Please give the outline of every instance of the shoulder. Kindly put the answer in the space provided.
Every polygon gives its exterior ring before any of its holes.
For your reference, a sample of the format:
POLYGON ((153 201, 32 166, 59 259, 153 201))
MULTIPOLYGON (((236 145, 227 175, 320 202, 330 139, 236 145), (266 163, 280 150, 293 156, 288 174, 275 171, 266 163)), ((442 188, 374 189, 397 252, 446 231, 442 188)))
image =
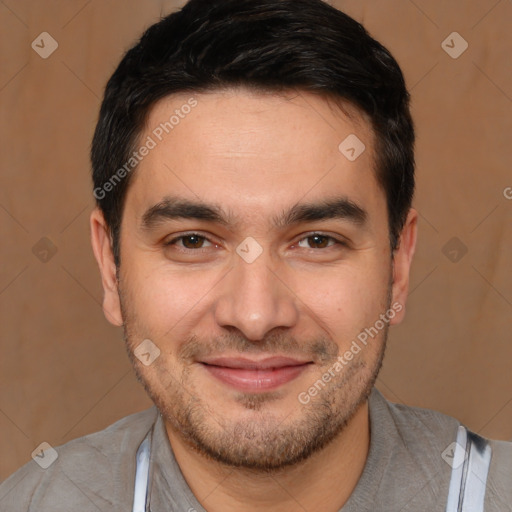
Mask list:
POLYGON ((460 422, 455 418, 434 410, 401 404, 387 400, 375 387, 370 398, 370 409, 374 408, 380 411, 378 415, 386 420, 386 424, 392 427, 400 438, 401 444, 412 451, 419 452, 435 452, 437 457, 452 442, 456 439, 457 432, 460 422))
MULTIPOLYGON (((370 402, 376 408, 381 410, 379 417, 386 416, 396 429, 398 444, 405 448, 409 456, 416 461, 418 467, 423 465, 426 461, 443 474, 445 482, 451 475, 450 454, 456 440, 458 428, 462 425, 457 419, 433 410, 394 403, 384 398, 377 390, 371 395, 370 402)), ((483 437, 485 441, 489 443, 492 451, 491 460, 487 479, 485 500, 486 510, 493 511, 512 510, 512 442, 494 440, 483 437)))
POLYGON ((32 460, 23 466, 0 485, 0 508, 3 512, 50 511, 57 512, 67 510, 117 510, 120 496, 124 498, 131 482, 119 477, 119 467, 126 475, 135 471, 135 453, 138 446, 159 415, 155 406, 144 411, 125 417, 101 431, 71 441, 63 445, 54 447, 57 457, 53 463, 45 469, 32 460))

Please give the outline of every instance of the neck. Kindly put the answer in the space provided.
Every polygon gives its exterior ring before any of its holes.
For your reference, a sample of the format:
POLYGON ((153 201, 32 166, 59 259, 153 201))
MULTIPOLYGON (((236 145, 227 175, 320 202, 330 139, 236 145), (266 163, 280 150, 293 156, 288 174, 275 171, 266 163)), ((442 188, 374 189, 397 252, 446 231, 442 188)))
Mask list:
POLYGON ((177 462, 185 479, 197 499, 208 512, 232 512, 242 510, 246 512, 255 512, 263 509, 269 512, 294 512, 298 510, 321 510, 327 512, 338 512, 351 495, 363 471, 368 453, 370 441, 370 429, 367 400, 360 407, 340 434, 328 445, 301 463, 271 473, 230 467, 209 459, 193 450, 166 424, 167 434, 177 462))

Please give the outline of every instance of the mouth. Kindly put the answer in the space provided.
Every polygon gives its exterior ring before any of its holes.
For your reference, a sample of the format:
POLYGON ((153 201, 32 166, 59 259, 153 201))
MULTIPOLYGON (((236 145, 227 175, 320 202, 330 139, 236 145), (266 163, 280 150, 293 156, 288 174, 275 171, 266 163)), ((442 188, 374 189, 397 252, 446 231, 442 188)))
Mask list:
POLYGON ((204 360, 199 362, 211 376, 229 386, 244 392, 261 392, 274 390, 296 378, 304 372, 314 362, 299 360, 287 357, 270 357, 258 360, 235 357, 223 357, 204 360))

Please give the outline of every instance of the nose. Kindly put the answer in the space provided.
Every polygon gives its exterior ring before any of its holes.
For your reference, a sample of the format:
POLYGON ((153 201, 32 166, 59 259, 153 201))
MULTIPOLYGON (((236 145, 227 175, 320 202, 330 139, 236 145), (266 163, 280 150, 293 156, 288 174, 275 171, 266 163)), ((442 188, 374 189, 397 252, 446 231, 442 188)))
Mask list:
POLYGON ((248 263, 241 258, 237 258, 233 268, 220 284, 221 288, 215 306, 215 319, 218 325, 223 328, 234 327, 241 331, 248 340, 255 341, 263 340, 268 332, 277 327, 293 327, 297 322, 298 317, 297 298, 293 291, 288 287, 284 278, 278 271, 271 268, 269 260, 263 253, 253 263, 248 263))

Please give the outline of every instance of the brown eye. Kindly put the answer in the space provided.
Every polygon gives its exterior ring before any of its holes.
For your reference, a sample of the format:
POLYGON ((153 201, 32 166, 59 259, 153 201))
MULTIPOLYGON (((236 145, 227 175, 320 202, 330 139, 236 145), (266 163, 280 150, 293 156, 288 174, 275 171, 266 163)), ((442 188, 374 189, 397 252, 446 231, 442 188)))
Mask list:
POLYGON ((328 237, 320 235, 313 235, 315 236, 308 237, 308 240, 312 241, 313 245, 315 245, 317 249, 318 248, 323 248, 327 246, 329 239, 328 237))
POLYGON ((309 245, 305 248, 319 249, 323 249, 338 244, 342 243, 332 237, 326 235, 318 234, 313 234, 306 237, 299 241, 299 247, 305 247, 301 243, 305 241, 309 245))
POLYGON ((194 249, 201 248, 204 242, 205 238, 198 235, 187 235, 182 237, 182 240, 183 246, 189 249, 194 249))
POLYGON ((202 236, 198 234, 192 233, 193 234, 183 235, 175 238, 165 244, 167 246, 176 246, 181 247, 188 250, 201 249, 205 247, 205 243, 209 243, 206 237, 202 236))

